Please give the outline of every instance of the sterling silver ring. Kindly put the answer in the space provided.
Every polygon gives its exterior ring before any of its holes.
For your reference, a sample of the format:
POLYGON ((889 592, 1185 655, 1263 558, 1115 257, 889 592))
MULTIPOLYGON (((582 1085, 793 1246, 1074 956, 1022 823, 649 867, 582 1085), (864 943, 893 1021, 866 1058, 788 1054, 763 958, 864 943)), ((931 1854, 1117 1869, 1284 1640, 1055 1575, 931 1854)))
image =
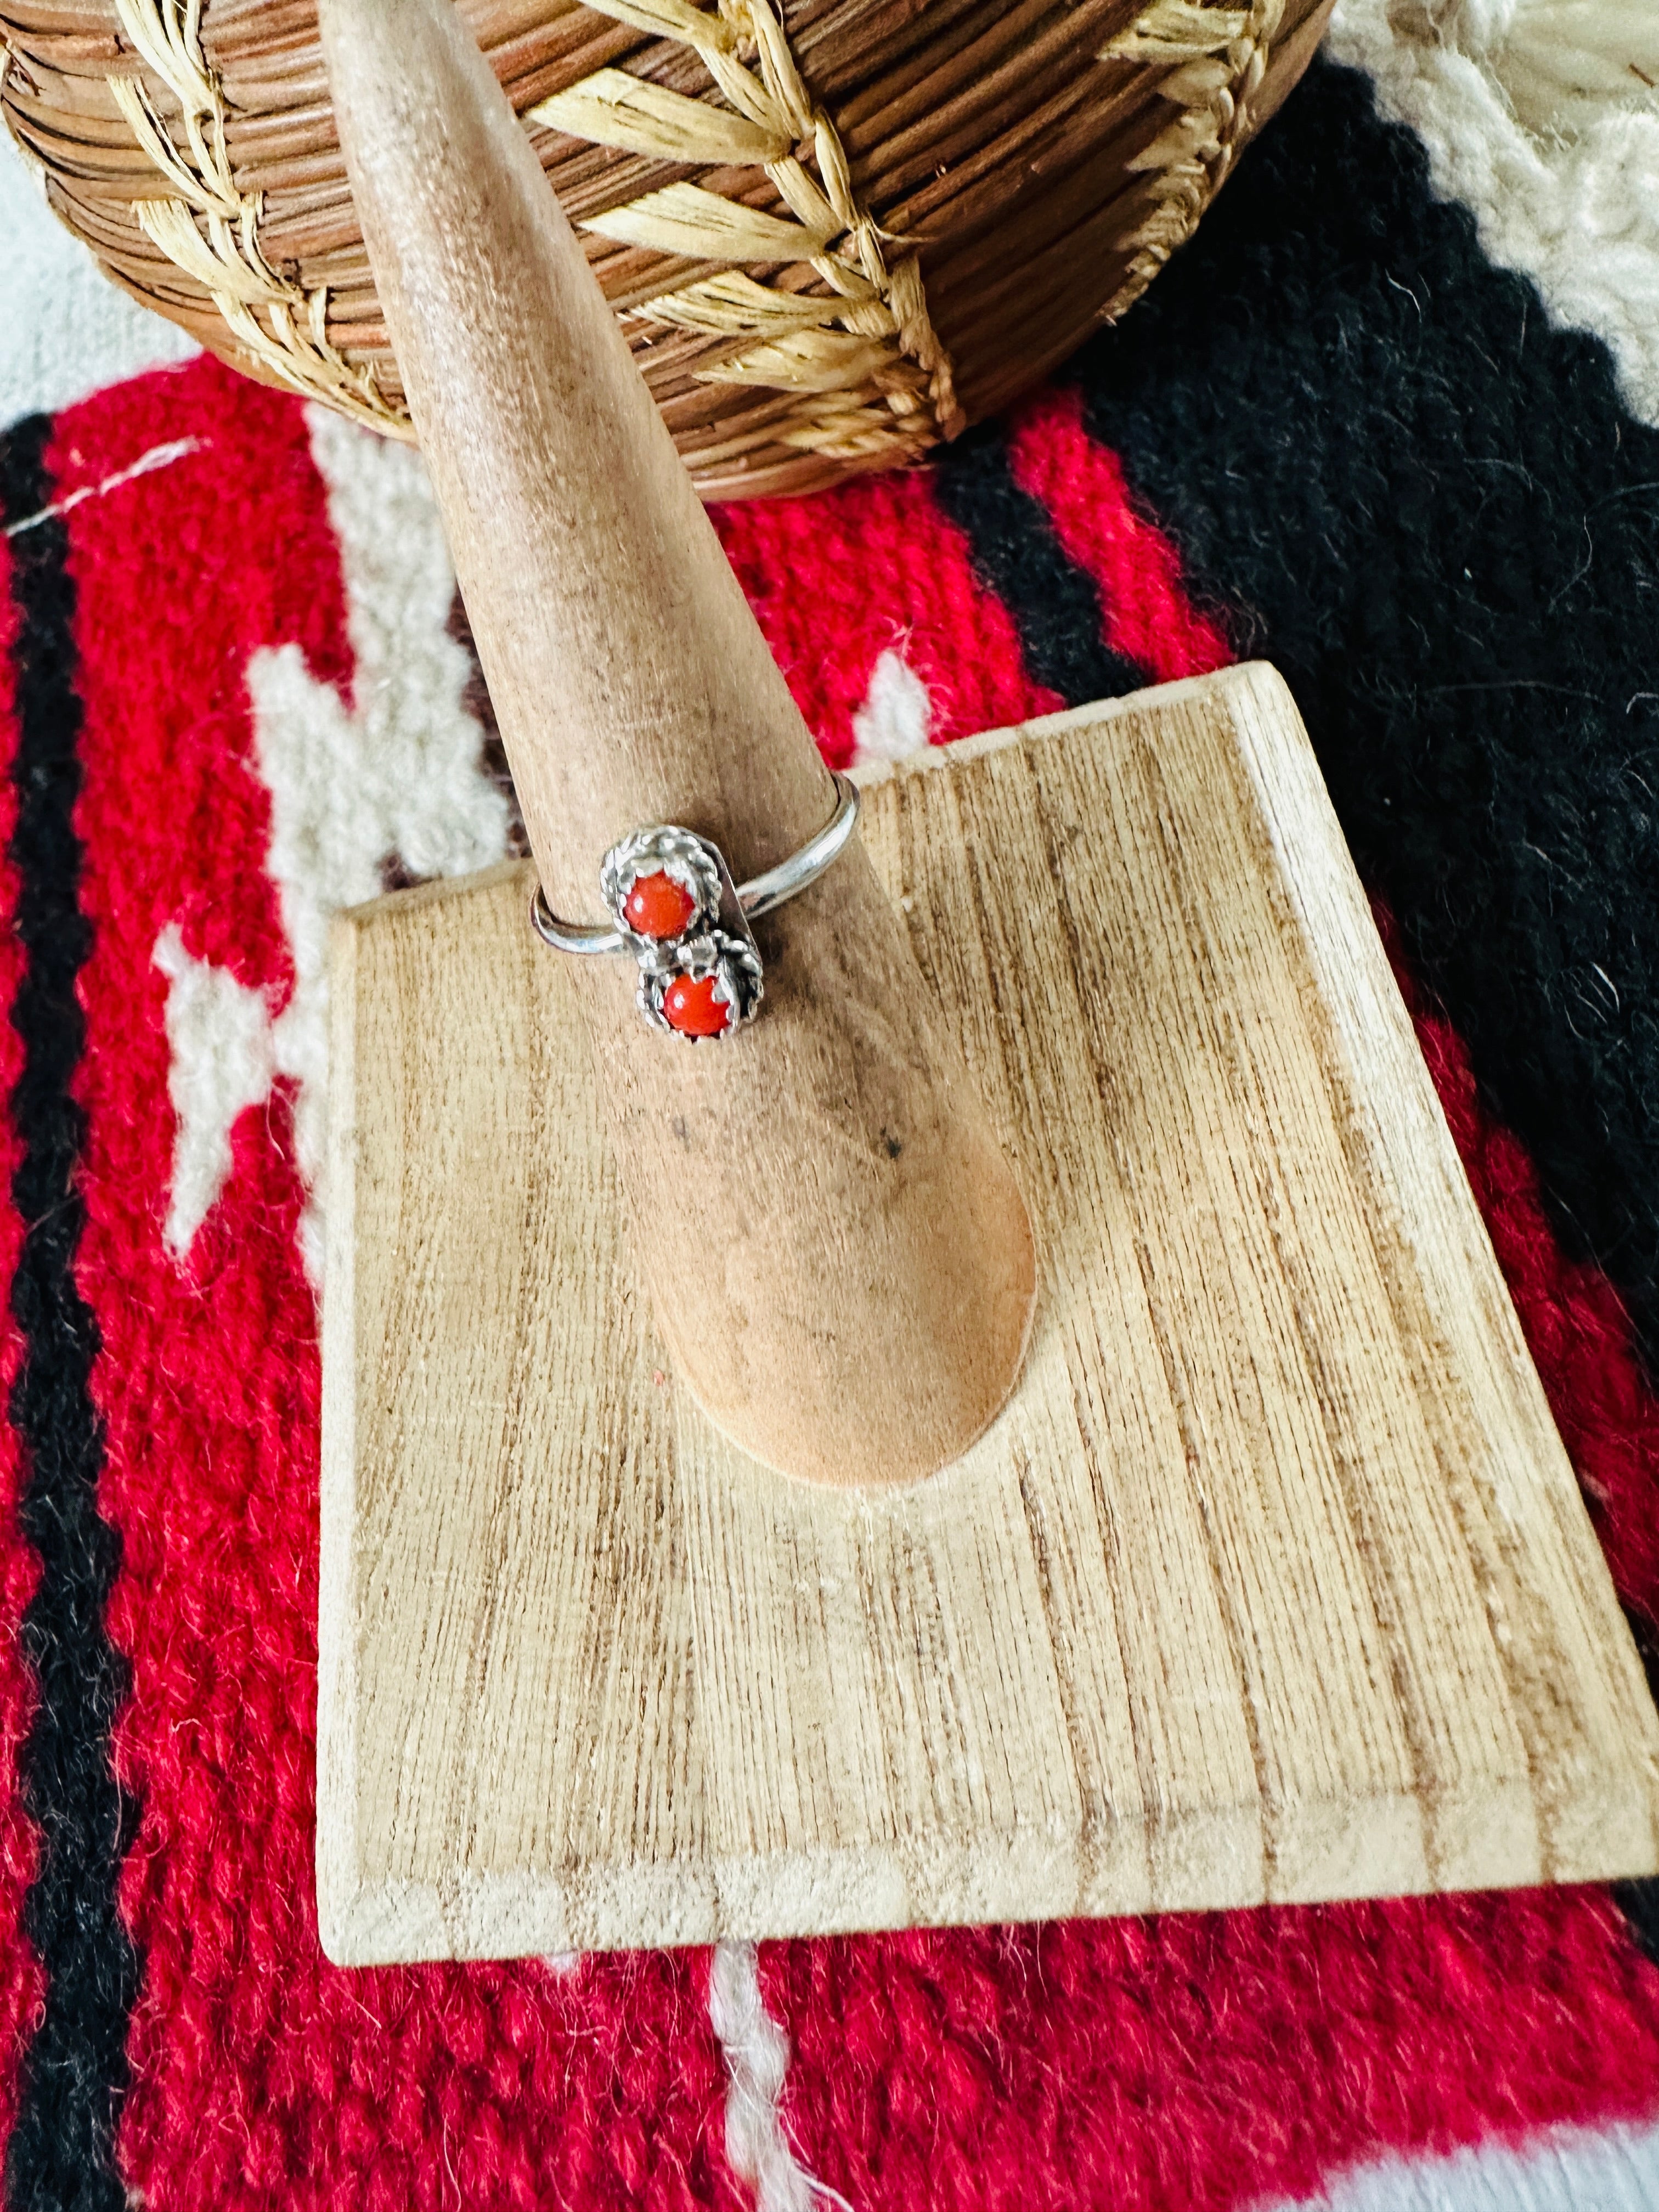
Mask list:
POLYGON ((728 1036, 755 1016, 764 995, 763 966, 749 923, 783 904, 823 874, 848 844, 856 824, 860 795, 848 778, 836 774, 836 807, 824 827, 780 864, 743 884, 735 885, 724 855, 712 841, 676 824, 637 829, 606 852, 599 873, 602 896, 613 926, 568 924, 552 914, 538 881, 531 900, 531 921, 539 937, 554 950, 577 955, 630 953, 640 966, 637 1003, 650 1025, 691 1042, 728 1036))

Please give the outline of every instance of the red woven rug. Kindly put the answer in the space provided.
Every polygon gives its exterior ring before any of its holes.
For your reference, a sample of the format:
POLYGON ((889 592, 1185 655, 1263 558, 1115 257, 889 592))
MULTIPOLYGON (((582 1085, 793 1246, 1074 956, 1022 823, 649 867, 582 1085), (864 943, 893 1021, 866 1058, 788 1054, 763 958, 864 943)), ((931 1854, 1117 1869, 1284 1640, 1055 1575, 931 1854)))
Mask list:
MULTIPOLYGON (((127 383, 0 438, 0 1064, 4 1389, 0 1437, 0 2132, 10 2203, 185 2211, 851 2204, 860 2212, 1216 2212, 1325 2188, 1345 2166, 1659 2117, 1659 1991, 1644 1893, 1591 1890, 746 1947, 699 1953, 347 1974, 321 1960, 312 1894, 318 1386, 314 1292, 326 916, 386 884, 485 864, 514 834, 428 492, 412 457, 199 362, 127 383)), ((1376 121, 1362 84, 1322 67, 1136 315, 1009 422, 963 441, 930 471, 719 517, 725 545, 830 760, 885 755, 1261 653, 1290 677, 1418 1019, 1419 1036, 1638 1638, 1659 1625, 1659 730, 1653 522, 1659 438, 1624 413, 1606 356, 1481 258, 1468 217, 1431 199, 1415 143, 1376 121)), ((1629 2164, 1594 2185, 1632 2206, 1629 2164)))

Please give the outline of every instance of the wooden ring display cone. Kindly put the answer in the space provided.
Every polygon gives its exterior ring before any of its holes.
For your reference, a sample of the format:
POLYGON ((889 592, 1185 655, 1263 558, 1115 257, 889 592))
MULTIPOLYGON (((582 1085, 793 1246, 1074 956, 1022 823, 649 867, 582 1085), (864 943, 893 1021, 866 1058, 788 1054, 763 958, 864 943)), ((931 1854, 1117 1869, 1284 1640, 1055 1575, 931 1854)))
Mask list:
MULTIPOLYGON (((447 0, 325 0, 320 17, 336 114, 369 252, 542 879, 557 912, 591 916, 601 854, 640 824, 679 822, 716 840, 740 878, 771 867, 822 827, 834 789, 574 237, 466 26, 447 0)), ((867 861, 858 850, 763 928, 770 979, 766 1016, 729 1049, 688 1056, 641 1030, 620 963, 576 979, 632 1209, 635 1246, 673 1358, 711 1417, 744 1448, 787 1472, 830 1481, 902 1479, 932 1472, 969 1445, 1005 1401, 1020 1364, 1035 1284, 1030 1227, 1019 1194, 867 861)))

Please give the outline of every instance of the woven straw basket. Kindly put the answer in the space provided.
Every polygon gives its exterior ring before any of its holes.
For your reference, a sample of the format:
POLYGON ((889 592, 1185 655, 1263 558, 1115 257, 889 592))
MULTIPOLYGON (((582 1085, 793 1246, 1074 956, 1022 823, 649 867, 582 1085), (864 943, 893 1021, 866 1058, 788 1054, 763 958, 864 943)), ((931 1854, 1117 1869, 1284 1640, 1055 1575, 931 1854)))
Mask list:
MULTIPOLYGON (((711 497, 811 489, 853 471, 902 461, 1006 404, 1102 322, 1121 316, 1193 229, 1249 137, 1282 98, 1312 53, 1331 0, 458 0, 529 132, 700 489, 711 497)), ((408 418, 342 168, 311 0, 0 0, 7 53, 3 102, 15 137, 46 170, 53 205, 120 283, 242 369, 404 434, 408 418)))

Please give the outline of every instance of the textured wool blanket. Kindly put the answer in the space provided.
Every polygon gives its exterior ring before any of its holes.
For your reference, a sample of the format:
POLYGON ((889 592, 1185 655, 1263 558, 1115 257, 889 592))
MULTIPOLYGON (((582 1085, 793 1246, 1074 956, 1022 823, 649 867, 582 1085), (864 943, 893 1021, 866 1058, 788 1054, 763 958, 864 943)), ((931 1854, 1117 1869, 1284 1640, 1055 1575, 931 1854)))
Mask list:
MULTIPOLYGON (((516 818, 419 460, 196 356, 68 398, 39 337, 11 331, 16 392, 52 401, 0 436, 0 2144, 13 2208, 723 2212, 1220 2212, 1288 2198, 1344 2208, 1633 2207, 1659 2200, 1659 1911, 1639 1885, 352 1973, 321 1959, 312 1887, 319 1370, 315 1317, 328 915, 392 884, 477 867, 514 848, 516 818)), ((1659 1647, 1659 119, 1637 86, 1551 80, 1516 6, 1425 11, 1419 37, 1356 6, 1316 67, 1141 307, 1016 413, 913 474, 717 515, 724 545, 829 761, 879 757, 1258 654, 1279 665, 1299 702, 1638 1644, 1659 1647)))

